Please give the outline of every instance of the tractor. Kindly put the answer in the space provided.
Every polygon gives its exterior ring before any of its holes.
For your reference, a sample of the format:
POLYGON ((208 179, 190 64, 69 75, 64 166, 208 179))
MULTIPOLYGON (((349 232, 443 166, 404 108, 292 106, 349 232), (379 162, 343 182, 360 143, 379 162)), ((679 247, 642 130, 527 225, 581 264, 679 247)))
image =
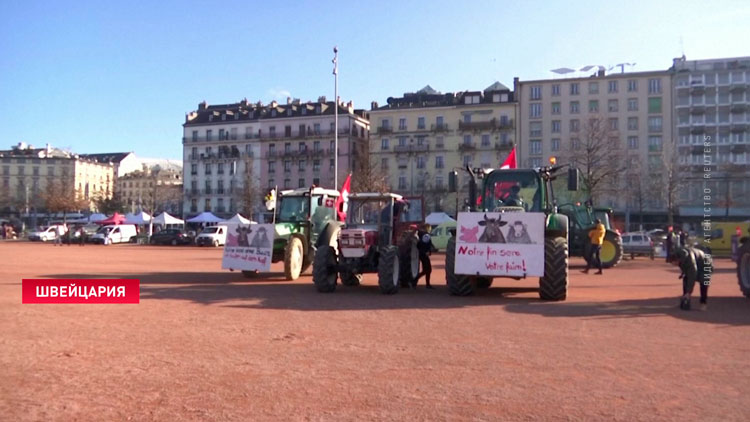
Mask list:
POLYGON ((743 295, 750 298, 750 239, 746 236, 739 239, 738 240, 739 245, 737 249, 737 266, 738 284, 743 295))
MULTIPOLYGON (((269 194, 267 208, 274 213, 275 233, 273 247, 272 262, 284 261, 284 273, 287 280, 296 280, 312 263, 315 252, 315 246, 321 234, 331 221, 335 222, 336 218, 335 202, 339 195, 339 191, 312 186, 314 187, 281 191, 277 201, 274 194, 269 194)), ((255 277, 257 273, 253 271, 243 271, 243 275, 249 278, 255 277)))
POLYGON ((384 294, 396 294, 401 286, 407 286, 415 282, 419 271, 419 264, 417 247, 416 224, 424 221, 422 198, 406 200, 401 196, 393 193, 352 193, 348 198, 349 202, 345 225, 340 228, 336 222, 331 222, 326 230, 326 238, 321 237, 313 266, 313 282, 319 292, 328 293, 335 291, 338 277, 345 286, 359 286, 363 273, 377 273, 380 291, 384 294))
POLYGON ((613 229, 610 222, 610 217, 613 212, 611 208, 601 207, 593 207, 579 203, 571 204, 559 205, 559 212, 567 216, 569 220, 569 256, 580 256, 588 259, 591 244, 588 235, 589 231, 593 228, 595 219, 600 219, 606 230, 600 253, 600 259, 604 268, 614 267, 623 259, 623 248, 621 234, 613 229))
MULTIPOLYGON (((472 169, 468 166, 464 169, 468 175, 468 212, 458 213, 458 228, 462 231, 450 238, 446 250, 445 271, 450 294, 460 296, 472 295, 477 289, 490 287, 494 277, 525 278, 528 273, 518 271, 503 273, 488 265, 477 265, 462 256, 462 262, 457 262, 457 242, 466 240, 462 219, 476 221, 481 218, 475 230, 484 225, 484 234, 473 241, 489 254, 490 246, 504 248, 509 245, 510 227, 504 229, 509 231, 503 236, 499 231, 506 221, 518 220, 519 213, 528 213, 527 218, 538 222, 536 232, 525 240, 538 258, 533 275, 539 276, 539 294, 542 300, 566 300, 568 288, 568 217, 558 211, 553 189, 552 182, 566 165, 558 165, 551 159, 551 166, 534 169, 472 169), (488 237, 491 229, 495 233, 488 237)), ((569 190, 578 190, 579 170, 570 167, 567 172, 569 190)), ((449 191, 457 192, 458 172, 454 170, 449 175, 449 191)))

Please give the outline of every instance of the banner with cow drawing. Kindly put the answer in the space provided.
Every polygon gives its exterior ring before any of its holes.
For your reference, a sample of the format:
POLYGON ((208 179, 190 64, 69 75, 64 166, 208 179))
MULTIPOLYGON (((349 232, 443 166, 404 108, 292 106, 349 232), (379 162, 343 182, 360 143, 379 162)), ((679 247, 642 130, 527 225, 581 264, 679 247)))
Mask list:
POLYGON ((222 268, 227 269, 250 271, 269 272, 270 270, 274 237, 274 224, 254 224, 230 223, 226 224, 228 229, 222 262, 222 268))
POLYGON ((513 212, 504 213, 490 212, 458 213, 456 232, 455 273, 468 275, 511 276, 544 276, 544 239, 545 217, 544 213, 513 212))

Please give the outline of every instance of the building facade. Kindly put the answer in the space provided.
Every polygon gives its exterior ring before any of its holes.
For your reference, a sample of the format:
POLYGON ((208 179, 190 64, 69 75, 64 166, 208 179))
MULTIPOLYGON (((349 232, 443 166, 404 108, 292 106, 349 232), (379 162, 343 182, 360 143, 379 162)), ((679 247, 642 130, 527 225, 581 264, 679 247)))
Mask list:
MULTIPOLYGON (((250 103, 246 100, 233 104, 208 106, 205 102, 199 104, 198 110, 187 114, 184 126, 183 146, 184 156, 183 176, 185 192, 184 212, 187 217, 207 210, 226 216, 241 211, 249 216, 262 211, 261 198, 269 188, 277 186, 281 189, 287 189, 311 186, 334 187, 334 102, 321 97, 315 103, 289 99, 284 105, 274 101, 267 105, 250 103)), ((348 173, 356 170, 358 153, 366 150, 369 133, 369 124, 364 111, 354 109, 351 102, 338 105, 338 176, 340 185, 348 173)))
POLYGON ((613 207, 617 213, 628 216, 632 214, 651 215, 650 219, 665 215, 666 204, 660 181, 665 180, 664 165, 669 150, 673 144, 671 71, 617 73, 607 75, 600 69, 594 76, 583 77, 522 81, 516 78, 514 83, 519 103, 519 122, 517 129, 519 164, 524 167, 539 167, 548 164, 549 157, 556 157, 559 164, 572 162, 585 172, 587 166, 605 166, 618 169, 617 173, 603 181, 595 199, 596 205, 613 207))
POLYGON ((143 165, 142 170, 131 172, 117 179, 116 186, 116 191, 120 199, 130 212, 144 211, 156 215, 166 211, 173 215, 180 215, 182 211, 183 196, 182 169, 168 168, 163 169, 158 166, 152 168, 147 165, 143 165))
MULTIPOLYGON (((459 167, 499 167, 513 147, 515 141, 514 132, 516 105, 512 90, 499 83, 495 83, 483 91, 471 91, 443 94, 432 89, 429 85, 415 93, 407 93, 398 98, 389 98, 386 105, 373 104, 370 113, 371 128, 370 135, 370 145, 371 163, 386 176, 392 191, 406 195, 424 195, 427 212, 441 210, 452 214, 463 205, 467 190, 462 188, 458 195, 448 194, 448 173, 459 167)), ((463 172, 459 172, 460 181, 468 181, 463 172)))
POLYGON ((10 150, 0 151, 0 161, 2 168, 0 190, 0 208, 7 212, 25 212, 44 211, 44 194, 50 189, 61 187, 74 190, 78 198, 90 201, 91 209, 94 210, 94 200, 111 198, 113 192, 114 168, 111 163, 101 163, 48 145, 44 148, 35 148, 24 143, 20 143, 10 150))
POLYGON ((683 57, 673 60, 674 129, 677 141, 678 164, 682 181, 678 198, 680 216, 703 217, 709 207, 711 217, 738 217, 747 218, 750 214, 750 57, 745 57, 703 60, 687 60, 683 57))

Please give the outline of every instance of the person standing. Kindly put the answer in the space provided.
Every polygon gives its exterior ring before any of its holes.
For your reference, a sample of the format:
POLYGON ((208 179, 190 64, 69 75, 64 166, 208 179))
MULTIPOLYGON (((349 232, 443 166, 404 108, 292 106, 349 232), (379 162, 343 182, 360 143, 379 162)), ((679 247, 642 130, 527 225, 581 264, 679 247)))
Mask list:
POLYGON ((585 270, 582 271, 587 274, 595 261, 598 271, 596 274, 603 274, 600 254, 606 230, 600 219, 595 219, 595 225, 593 229, 589 231, 588 235, 590 240, 590 251, 585 270))
POLYGON ((435 289, 430 283, 430 280, 432 269, 429 255, 436 249, 431 241, 431 237, 429 233, 429 225, 423 224, 420 230, 417 231, 417 235, 418 239, 417 246, 420 262, 422 266, 422 270, 418 275, 414 282, 414 289, 421 275, 425 277, 426 287, 428 289, 435 289))
POLYGON ((83 226, 80 226, 78 230, 78 234, 79 246, 81 246, 81 247, 85 245, 85 240, 86 234, 84 229, 83 226))
POLYGON ((669 263, 671 262, 673 252, 675 244, 674 237, 673 226, 668 226, 665 242, 666 252, 666 262, 669 263))
POLYGON ((680 301, 680 308, 684 310, 690 310, 690 300, 696 282, 700 283, 700 309, 705 310, 707 306, 707 294, 713 268, 711 257, 698 248, 688 247, 682 247, 675 251, 675 257, 673 264, 679 266, 681 270, 680 278, 683 280, 683 294, 680 301))
POLYGON ((679 238, 681 247, 687 247, 689 246, 688 242, 689 238, 688 234, 685 230, 681 229, 679 234, 679 238))
POLYGON ((64 227, 62 224, 58 224, 55 228, 55 235, 54 246, 58 245, 62 246, 62 240, 63 236, 65 233, 64 227))

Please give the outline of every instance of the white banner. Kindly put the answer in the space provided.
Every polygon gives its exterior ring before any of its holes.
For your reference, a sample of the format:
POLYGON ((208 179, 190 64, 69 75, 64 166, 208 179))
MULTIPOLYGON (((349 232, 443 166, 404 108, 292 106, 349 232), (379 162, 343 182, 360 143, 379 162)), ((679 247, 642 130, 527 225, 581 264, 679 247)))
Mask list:
POLYGON ((274 239, 274 224, 253 224, 227 223, 227 230, 228 229, 222 262, 222 268, 227 269, 254 271, 269 272, 271 263, 273 243, 274 239))
POLYGON ((544 237, 545 217, 544 213, 515 212, 502 213, 492 212, 463 212, 458 214, 456 233, 455 273, 469 275, 512 276, 544 276, 544 237))

